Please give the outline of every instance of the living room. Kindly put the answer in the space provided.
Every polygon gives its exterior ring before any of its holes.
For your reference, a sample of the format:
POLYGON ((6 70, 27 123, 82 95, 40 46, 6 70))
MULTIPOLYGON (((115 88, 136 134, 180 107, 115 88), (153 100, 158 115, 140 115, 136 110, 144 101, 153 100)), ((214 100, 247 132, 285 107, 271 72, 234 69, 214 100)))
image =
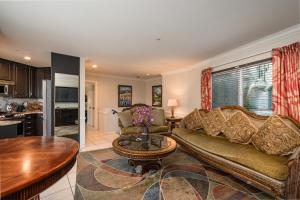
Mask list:
POLYGON ((114 0, 110 1, 0 1, 0 155, 1 166, 0 175, 0 199, 7 199, 154 199, 300 199, 299 177, 300 119, 300 66, 299 62, 300 36, 300 0, 229 0, 225 2, 206 0, 194 0, 190 1, 172 0, 159 1, 133 0, 127 1, 114 0))

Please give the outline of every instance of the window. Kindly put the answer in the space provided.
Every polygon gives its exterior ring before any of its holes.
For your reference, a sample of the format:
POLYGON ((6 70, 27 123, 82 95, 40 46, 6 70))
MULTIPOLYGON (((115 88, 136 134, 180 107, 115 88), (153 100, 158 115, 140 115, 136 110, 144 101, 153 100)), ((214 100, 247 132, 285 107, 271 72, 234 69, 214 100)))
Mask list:
POLYGON ((227 105, 239 105, 244 107, 249 110, 261 115, 270 115, 272 112, 272 64, 271 59, 266 60, 239 66, 225 70, 221 71, 213 72, 212 77, 212 98, 213 102, 212 104, 213 108, 219 107, 227 105))

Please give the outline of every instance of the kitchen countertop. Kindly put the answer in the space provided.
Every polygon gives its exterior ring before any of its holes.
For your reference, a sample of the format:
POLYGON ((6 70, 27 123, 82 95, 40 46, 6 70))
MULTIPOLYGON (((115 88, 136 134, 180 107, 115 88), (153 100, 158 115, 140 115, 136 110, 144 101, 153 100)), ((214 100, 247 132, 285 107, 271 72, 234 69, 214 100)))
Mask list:
POLYGON ((8 126, 18 124, 22 122, 20 121, 0 121, 0 127, 3 126, 8 126))

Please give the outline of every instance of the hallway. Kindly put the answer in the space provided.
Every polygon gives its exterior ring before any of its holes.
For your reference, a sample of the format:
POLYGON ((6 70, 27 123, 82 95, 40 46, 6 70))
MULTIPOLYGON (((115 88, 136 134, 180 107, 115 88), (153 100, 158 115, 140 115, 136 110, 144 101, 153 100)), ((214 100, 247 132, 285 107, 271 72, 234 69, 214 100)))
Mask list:
POLYGON ((85 147, 80 151, 89 151, 99 149, 107 148, 112 147, 112 143, 114 139, 115 139, 119 136, 117 133, 111 132, 103 133, 99 131, 94 129, 93 127, 87 126, 86 130, 85 147))

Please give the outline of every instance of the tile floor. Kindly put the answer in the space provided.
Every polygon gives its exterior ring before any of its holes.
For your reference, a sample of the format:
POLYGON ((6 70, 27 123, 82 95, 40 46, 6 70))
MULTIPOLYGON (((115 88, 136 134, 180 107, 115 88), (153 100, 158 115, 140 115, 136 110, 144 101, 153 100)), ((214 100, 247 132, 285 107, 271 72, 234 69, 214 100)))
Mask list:
MULTIPOLYGON (((42 193, 40 195, 40 199, 43 200, 71 200, 75 199, 73 197, 75 192, 76 174, 76 169, 77 165, 75 164, 73 168, 62 178, 56 183, 42 193)), ((99 149, 107 148, 112 146, 112 141, 119 136, 118 135, 118 134, 112 132, 106 133, 102 133, 90 127, 87 127, 86 134, 86 143, 85 148, 84 148, 79 151, 89 151, 99 149)))

